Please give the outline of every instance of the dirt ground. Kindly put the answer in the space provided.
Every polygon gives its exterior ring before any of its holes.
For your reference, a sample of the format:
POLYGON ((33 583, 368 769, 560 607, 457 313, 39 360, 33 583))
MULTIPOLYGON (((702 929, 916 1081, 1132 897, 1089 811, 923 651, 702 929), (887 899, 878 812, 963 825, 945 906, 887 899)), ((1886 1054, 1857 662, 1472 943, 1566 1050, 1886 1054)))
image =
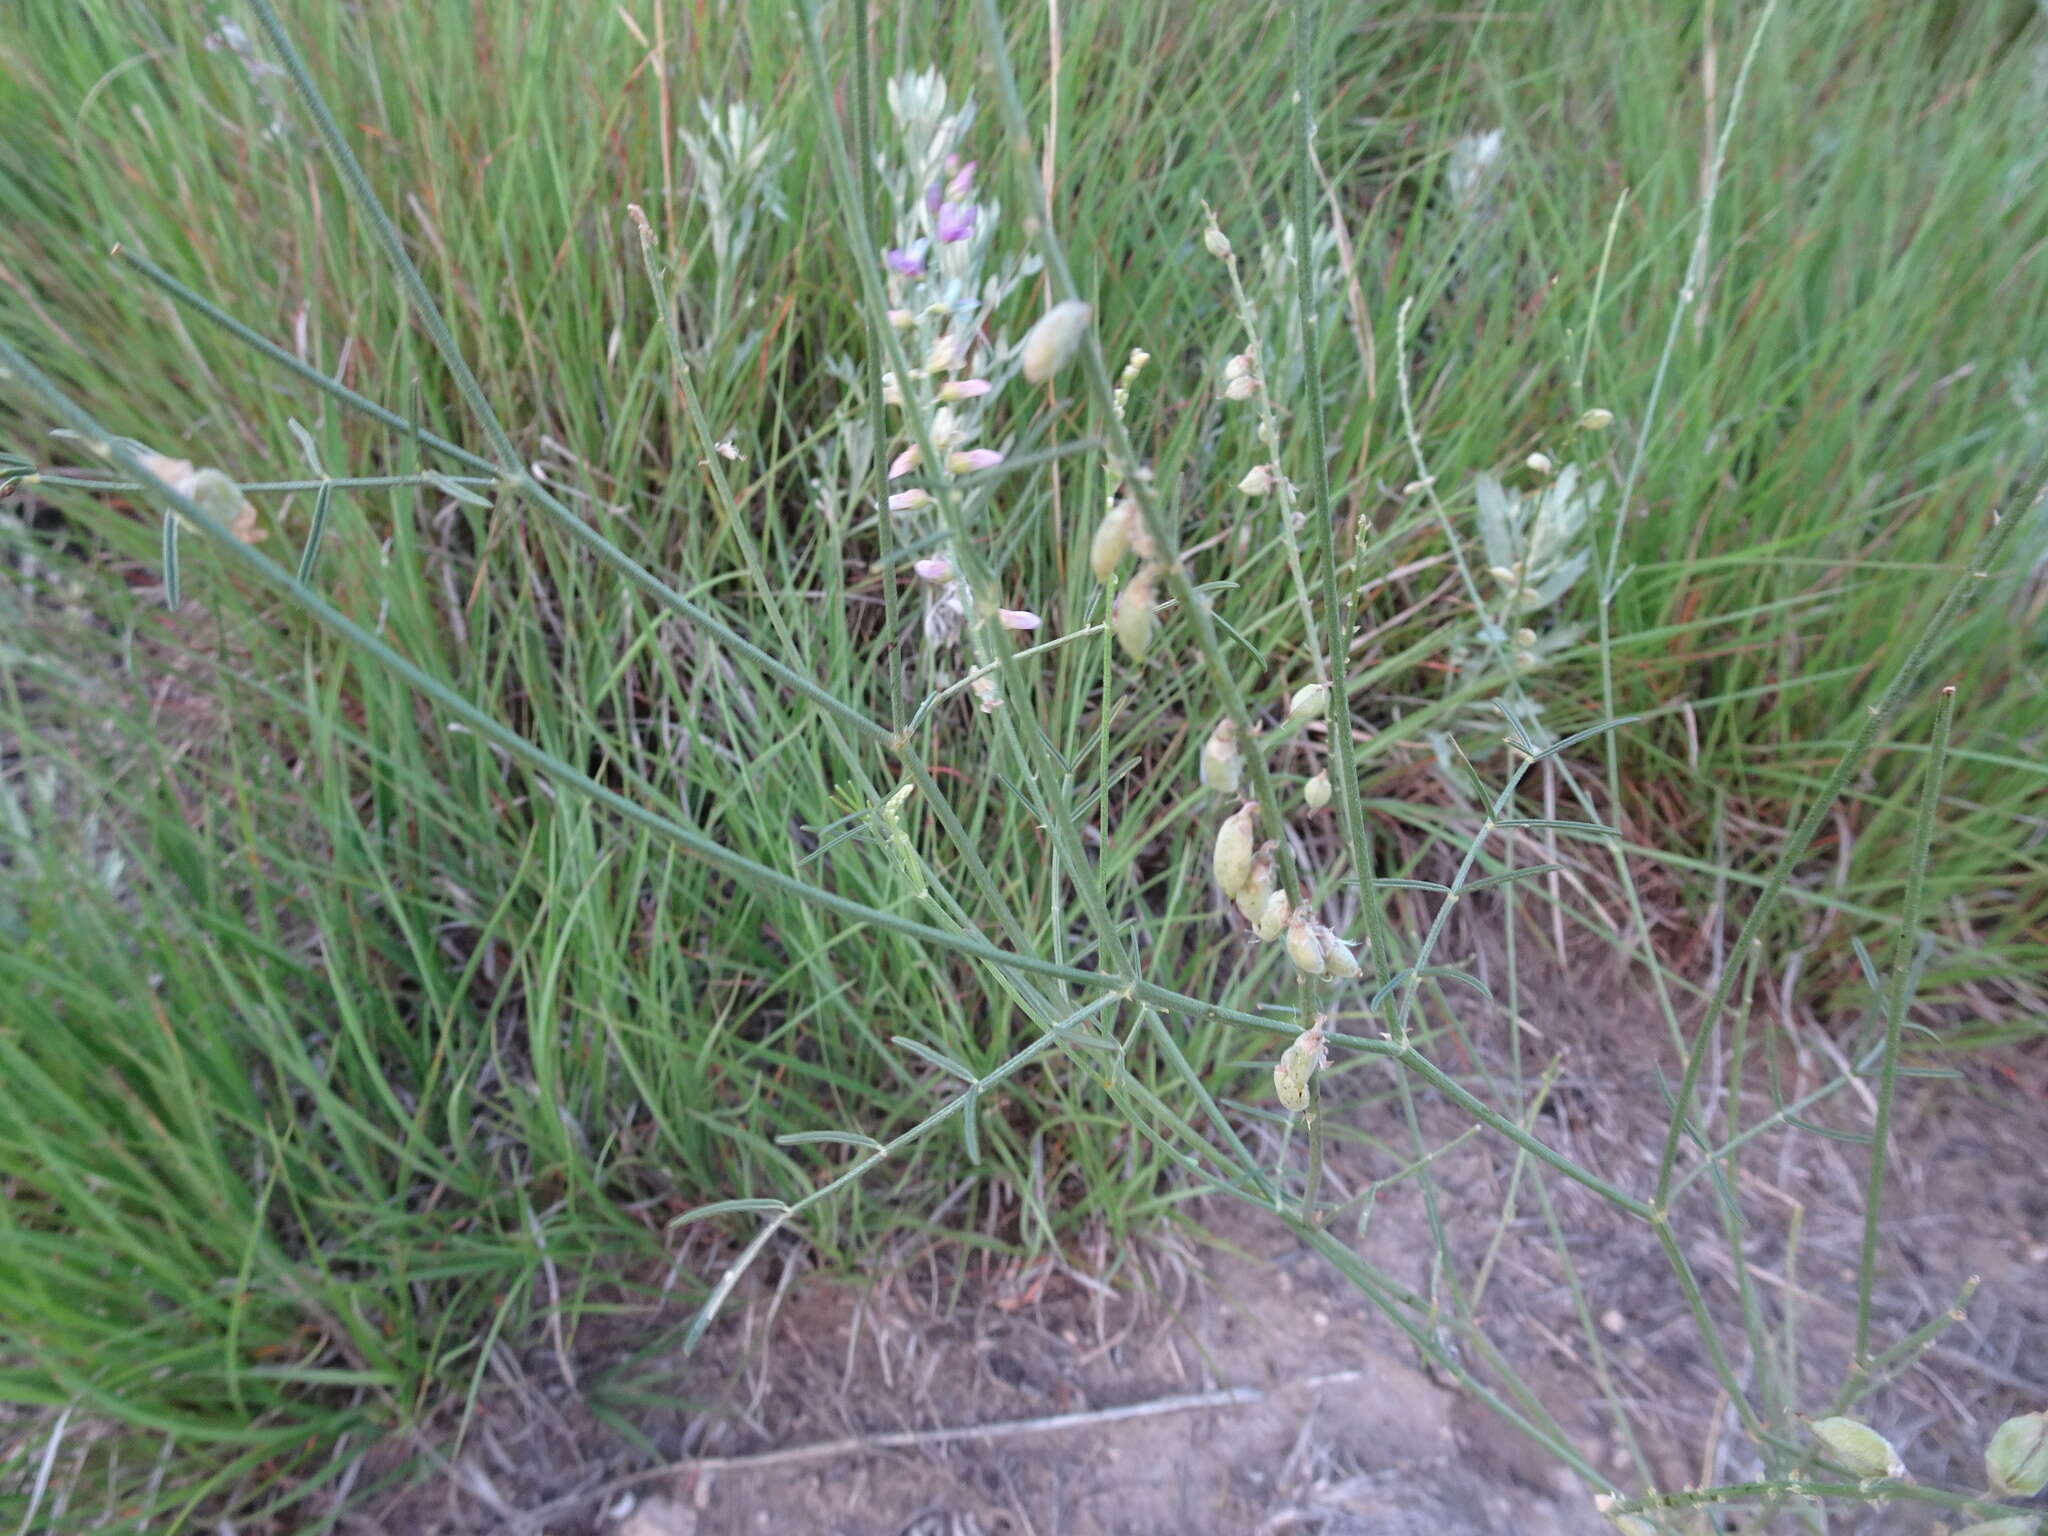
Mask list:
MULTIPOLYGON (((545 1347, 511 1358, 448 1474, 358 1509, 339 1527, 360 1536, 730 1536, 761 1532, 872 1536, 1198 1536, 1205 1532, 1565 1536, 1606 1531, 1586 1489, 1424 1362, 1416 1348, 1270 1215, 1212 1201, 1127 1256, 1116 1287, 1049 1263, 1022 1274, 931 1251, 854 1284, 810 1274, 796 1245, 765 1258, 694 1356, 675 1349, 674 1317, 588 1341, 568 1364, 545 1347)), ((1972 1274, 1982 1281, 1970 1308, 1920 1361, 1859 1411, 1891 1436, 1921 1483, 1970 1485, 1985 1438, 2005 1414, 2048 1406, 2048 1062, 2034 1055, 1971 1059, 1963 1079, 1902 1083, 1876 1335, 1884 1344, 1942 1314, 1972 1274)), ((1552 1189, 1566 1248, 1656 1487, 1756 1475, 1652 1233, 1560 1181, 1552 1189)), ((1588 1459, 1630 1491, 1644 1484, 1593 1381, 1579 1312, 1548 1226, 1526 1192, 1503 1223, 1514 1149, 1495 1137, 1470 1136, 1430 1164, 1452 1251, 1478 1256, 1497 1242, 1482 1313, 1489 1334, 1588 1459)), ((1768 1321, 1796 1320, 1803 1408, 1840 1382, 1852 1326, 1864 1159, 1861 1147, 1803 1131, 1759 1138, 1743 1166, 1746 1264, 1768 1321)), ((1637 1189, 1654 1179, 1655 1125, 1617 1107, 1658 1103, 1655 1052, 1617 1050, 1611 989, 1563 987, 1532 1023, 1561 1067, 1536 1129, 1546 1141, 1637 1189)), ((1419 1184, 1382 1183, 1357 1250, 1401 1284, 1427 1292, 1429 1240, 1419 1184)), ((1380 1079, 1337 1091, 1330 1113, 1378 1120, 1384 1143, 1333 1148, 1331 1187, 1361 1191, 1394 1171, 1398 1124, 1380 1079)), ((1732 1254, 1704 1199, 1677 1211, 1710 1307, 1742 1350, 1732 1254)), ((1836 1070, 1826 1035, 1794 1019, 1783 1069, 1790 1095, 1836 1070)), ((1856 1082, 1807 1111, 1808 1121, 1843 1132, 1868 1130, 1871 1090, 1856 1082)), ((1837 1522, 1838 1530, 1934 1531, 1926 1512, 1900 1505, 1837 1522)), ((1442 1146, 1466 1127, 1455 1109, 1422 1099, 1425 1142, 1442 1146)))

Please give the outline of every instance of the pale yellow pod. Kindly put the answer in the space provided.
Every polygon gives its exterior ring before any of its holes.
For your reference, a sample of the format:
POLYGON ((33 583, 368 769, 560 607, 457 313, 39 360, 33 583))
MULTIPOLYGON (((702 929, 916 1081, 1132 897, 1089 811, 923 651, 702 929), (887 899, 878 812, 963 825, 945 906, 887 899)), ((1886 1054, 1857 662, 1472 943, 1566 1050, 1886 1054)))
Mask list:
POLYGON ((1259 940, 1269 942, 1279 937, 1287 924, 1292 911, 1285 893, 1281 890, 1274 890, 1268 896, 1255 924, 1255 931, 1259 940))
POLYGON ((1256 922, 1277 882, 1277 873, 1273 851, 1275 844, 1269 840, 1255 853, 1249 874, 1237 891, 1234 898, 1239 911, 1248 923, 1256 922))
POLYGON ((1223 794, 1234 794, 1238 791, 1244 767, 1244 757, 1239 747, 1237 729, 1234 721, 1226 716, 1215 728, 1201 751, 1200 778, 1205 787, 1223 794))
POLYGON ((1212 855, 1212 871, 1218 887, 1233 898, 1249 877, 1254 855, 1254 819, 1257 809, 1256 802, 1247 802, 1238 812, 1223 821, 1217 833, 1212 855))
POLYGON ((1297 968, 1308 975, 1317 976, 1324 974, 1326 967, 1326 955, 1315 928, 1305 913, 1296 913, 1289 922, 1286 937, 1286 944, 1288 955, 1297 968))
POLYGON ((1098 523, 1091 542, 1090 558, 1091 570, 1098 581, 1107 583, 1131 547, 1131 518, 1129 502, 1117 502, 1098 523))
POLYGON ((1133 661, 1142 661, 1150 648, 1155 624, 1152 608, 1155 593, 1156 567, 1142 566, 1130 583, 1118 593, 1111 622, 1119 643, 1133 661))

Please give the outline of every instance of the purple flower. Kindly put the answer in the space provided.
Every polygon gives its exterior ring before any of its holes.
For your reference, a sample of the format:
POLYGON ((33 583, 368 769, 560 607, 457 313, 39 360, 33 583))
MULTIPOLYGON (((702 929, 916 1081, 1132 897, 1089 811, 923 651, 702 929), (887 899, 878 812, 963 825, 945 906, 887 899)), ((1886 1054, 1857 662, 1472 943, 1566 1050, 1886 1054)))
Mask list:
POLYGON ((902 276, 915 277, 924 275, 926 269, 924 259, 926 240, 919 238, 906 248, 892 248, 885 253, 885 261, 890 270, 902 276))
POLYGON ((924 200, 926 209, 929 214, 936 215, 945 196, 945 190, 942 182, 934 181, 927 189, 924 200))
POLYGON ((949 162, 954 168, 954 173, 945 188, 945 196, 952 201, 965 203, 971 195, 977 162, 969 161, 962 165, 958 164, 956 155, 949 162))
POLYGON ((978 215, 978 206, 972 203, 945 202, 938 210, 936 232, 939 243, 956 243, 969 237, 973 233, 978 215))

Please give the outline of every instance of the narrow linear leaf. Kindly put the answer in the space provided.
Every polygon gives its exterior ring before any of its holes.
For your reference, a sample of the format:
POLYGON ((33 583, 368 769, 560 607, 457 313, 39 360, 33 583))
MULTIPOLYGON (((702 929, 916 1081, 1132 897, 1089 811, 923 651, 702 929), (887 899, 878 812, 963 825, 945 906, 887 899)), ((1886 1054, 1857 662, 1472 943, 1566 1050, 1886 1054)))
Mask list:
POLYGON ((891 1043, 916 1055, 931 1064, 967 1083, 978 1082, 978 1074, 944 1053, 911 1038, 898 1035, 891 1037, 891 1043))
POLYGON ((673 1219, 669 1226, 677 1227, 726 1215, 749 1213, 787 1214, 790 1208, 784 1201, 763 1197, 746 1197, 717 1202, 692 1209, 673 1219))
POLYGON ((884 1149, 882 1143, 870 1137, 856 1133, 831 1131, 809 1131, 777 1135, 774 1140, 778 1146, 793 1146, 817 1144, 834 1144, 851 1146, 871 1151, 880 1151, 884 1149))
POLYGON ((323 483, 316 492, 311 523, 297 568, 296 579, 301 586, 310 584, 324 537, 333 495, 332 483, 323 483))

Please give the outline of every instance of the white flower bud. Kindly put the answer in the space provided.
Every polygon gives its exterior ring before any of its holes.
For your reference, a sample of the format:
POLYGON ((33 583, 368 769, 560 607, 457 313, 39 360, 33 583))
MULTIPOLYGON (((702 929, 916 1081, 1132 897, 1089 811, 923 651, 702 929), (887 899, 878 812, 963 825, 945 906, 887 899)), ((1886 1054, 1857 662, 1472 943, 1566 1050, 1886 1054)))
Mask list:
POLYGON ((1295 691, 1290 701, 1289 710, 1290 719, 1297 720, 1316 718, 1324 714, 1330 695, 1329 685, 1318 682, 1307 684, 1295 691))
POLYGON ((1064 368, 1078 349, 1092 314, 1091 306, 1079 300, 1068 300, 1054 306, 1027 333, 1020 350, 1022 371, 1028 383, 1039 384, 1048 381, 1064 368))
POLYGON ((1547 455, 1540 452, 1534 452, 1529 455, 1525 461, 1527 467, 1539 475, 1547 477, 1553 473, 1554 465, 1547 455))
POLYGON ((1304 788, 1304 800, 1310 811, 1319 811, 1328 805, 1332 797, 1332 786, 1327 770, 1318 772, 1308 780, 1304 788))
POLYGON ((1217 884, 1227 896, 1233 897, 1249 877, 1253 860, 1254 830, 1257 802, 1246 802, 1239 811, 1224 820, 1218 829, 1212 853, 1212 872, 1217 884))
POLYGON ((1225 398, 1234 402, 1240 402, 1250 398, 1259 390, 1260 382, 1255 376, 1243 375, 1229 380, 1223 391, 1225 398))
POLYGON ((1261 496, 1270 492, 1276 483, 1276 479, 1269 466, 1262 464, 1253 467, 1237 484, 1237 490, 1249 496, 1261 496))
POLYGON ((1219 259, 1228 259, 1232 253, 1232 244, 1220 228, 1211 224, 1204 235, 1204 245, 1210 254, 1219 259))
POLYGON ((1313 976, 1322 976, 1326 967, 1326 954, 1315 927, 1305 910, 1293 914, 1287 927, 1286 944, 1288 956, 1300 971, 1313 976))
POLYGON ((1240 353, 1232 356, 1225 365, 1223 376, 1226 382, 1233 382, 1251 375, 1253 371, 1253 359, 1250 353, 1240 353))
POLYGON ((1202 748, 1200 758, 1200 778, 1205 787, 1223 794, 1236 794, 1241 780, 1244 764, 1235 722, 1227 717, 1218 723, 1202 748))
POLYGON ((1109 581, 1132 544, 1132 504, 1121 501, 1111 507, 1098 524, 1091 541, 1090 554, 1091 571, 1099 582, 1109 581))
POLYGON ((1261 941, 1269 942, 1278 937, 1286 927, 1292 912, 1285 891, 1275 889, 1268 894, 1255 922, 1255 933, 1261 941))
POLYGON ((1147 565, 1141 567, 1128 585, 1117 594, 1112 617, 1114 633, 1128 656, 1135 661, 1142 661, 1150 647, 1155 627, 1152 606, 1155 594, 1156 567, 1147 565))
POLYGON ((1524 650, 1532 649, 1537 643, 1538 637, 1533 629, 1525 627, 1515 631, 1512 638, 1515 645, 1524 650))
POLYGON ((1578 419, 1577 426, 1583 430, 1596 432, 1605 430, 1610 427, 1615 419, 1612 412, 1606 409, 1597 407, 1588 410, 1578 419))

